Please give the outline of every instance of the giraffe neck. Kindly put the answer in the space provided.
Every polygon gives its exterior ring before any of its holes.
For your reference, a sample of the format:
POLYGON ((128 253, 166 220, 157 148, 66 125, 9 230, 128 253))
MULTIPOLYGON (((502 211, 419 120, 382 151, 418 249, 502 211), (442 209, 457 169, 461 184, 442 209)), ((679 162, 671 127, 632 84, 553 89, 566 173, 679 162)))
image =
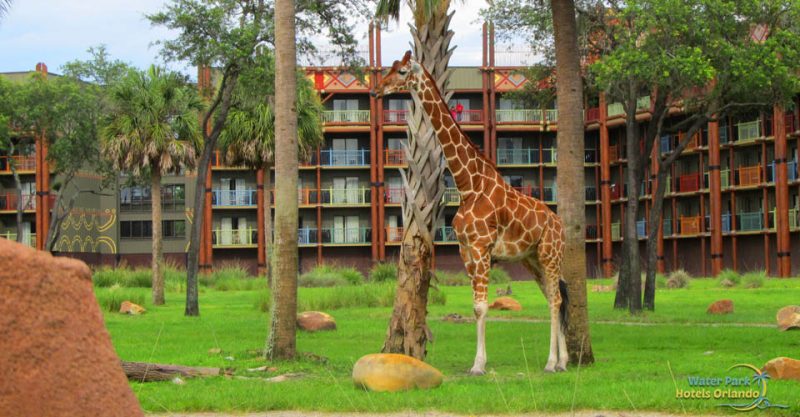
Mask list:
POLYGON ((454 120, 446 103, 431 76, 427 71, 423 69, 423 75, 418 85, 417 91, 425 112, 429 115, 433 129, 442 146, 444 155, 449 169, 457 187, 461 195, 480 190, 484 187, 483 181, 495 178, 492 174, 497 172, 490 161, 480 152, 475 144, 471 142, 454 120))

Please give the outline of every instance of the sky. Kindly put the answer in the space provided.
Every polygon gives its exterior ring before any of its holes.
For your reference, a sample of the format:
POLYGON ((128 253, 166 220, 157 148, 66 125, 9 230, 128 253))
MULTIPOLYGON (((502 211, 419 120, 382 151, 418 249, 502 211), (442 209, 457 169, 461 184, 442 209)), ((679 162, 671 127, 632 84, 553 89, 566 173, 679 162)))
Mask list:
MULTIPOLYGON (((160 10, 165 4, 164 0, 14 0, 8 13, 0 22, 0 72, 33 70, 38 62, 46 63, 50 72, 60 73, 60 67, 70 60, 90 58, 87 52, 88 47, 104 44, 113 58, 119 59, 141 68, 147 67, 152 63, 165 64, 158 55, 158 47, 153 45, 153 41, 169 38, 173 36, 168 30, 150 25, 143 15, 160 10)), ((481 24, 478 11, 486 4, 484 0, 466 0, 460 4, 450 25, 455 33, 452 44, 457 46, 450 63, 454 66, 479 66, 481 62, 481 24)), ((408 28, 409 13, 404 7, 400 24, 392 23, 389 31, 382 33, 382 53, 384 65, 402 57, 403 52, 409 48, 410 35, 408 28)), ((364 22, 357 27, 356 34, 363 49, 368 49, 367 26, 364 22)), ((168 67, 194 76, 194 69, 184 64, 170 63, 168 67)))

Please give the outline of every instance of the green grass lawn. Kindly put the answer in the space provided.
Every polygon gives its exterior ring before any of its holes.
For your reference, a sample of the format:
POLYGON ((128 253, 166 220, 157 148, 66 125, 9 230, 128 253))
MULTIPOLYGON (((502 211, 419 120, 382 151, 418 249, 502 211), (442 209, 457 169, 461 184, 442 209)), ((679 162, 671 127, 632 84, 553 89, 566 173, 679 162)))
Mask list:
MULTIPOLYGON (((784 280, 770 279, 759 289, 720 289, 714 280, 692 280, 688 289, 658 290, 655 311, 633 317, 612 309, 614 293, 589 293, 591 328, 596 364, 580 369, 571 367, 567 373, 545 374, 542 370, 548 354, 548 324, 545 300, 533 282, 513 282, 514 297, 524 306, 521 312, 490 312, 490 318, 510 319, 487 323, 488 374, 481 377, 466 376, 475 352, 475 325, 441 322, 440 317, 451 312, 471 317, 471 290, 467 287, 443 287, 447 304, 431 306, 429 320, 436 341, 429 345, 428 362, 445 373, 445 383, 435 390, 398 393, 370 393, 354 388, 350 378, 353 363, 362 355, 379 351, 390 314, 390 308, 346 308, 327 311, 337 319, 338 331, 298 335, 298 350, 305 354, 297 361, 271 364, 279 369, 269 375, 303 371, 303 379, 271 384, 258 379, 214 378, 187 380, 185 384, 161 383, 131 384, 144 409, 150 412, 304 410, 377 412, 409 410, 433 410, 463 414, 507 413, 591 409, 656 410, 676 412, 730 414, 735 412, 715 406, 719 401, 675 400, 675 384, 688 389, 687 376, 725 376, 728 366, 749 362, 759 367, 774 356, 800 357, 800 332, 780 332, 774 327, 776 311, 782 306, 799 303, 800 279, 784 280), (709 302, 727 297, 735 301, 735 314, 711 317, 704 312, 709 302)), ((182 293, 168 292, 166 306, 156 308, 147 303, 148 313, 142 316, 104 315, 118 355, 124 360, 236 368, 236 375, 253 375, 245 370, 266 364, 260 356, 267 333, 268 315, 256 308, 259 291, 221 291, 205 288, 201 294, 201 318, 184 318, 182 293), (208 354, 211 348, 221 348, 221 355, 208 354)), ((800 407, 800 383, 770 380, 768 395, 771 402, 790 405, 789 411, 773 409, 762 412, 771 415, 796 415, 800 407)), ((332 289, 300 289, 301 300, 332 289)), ((148 289, 131 289, 142 293, 147 300, 148 289)), ((594 280, 588 286, 607 282, 594 280)))

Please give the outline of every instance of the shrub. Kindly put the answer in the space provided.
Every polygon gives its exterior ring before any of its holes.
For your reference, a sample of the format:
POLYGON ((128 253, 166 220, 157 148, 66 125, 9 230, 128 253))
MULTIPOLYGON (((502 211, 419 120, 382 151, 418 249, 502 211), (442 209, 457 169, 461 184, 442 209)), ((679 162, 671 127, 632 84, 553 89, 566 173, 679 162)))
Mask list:
POLYGON ((489 272, 489 284, 500 284, 507 283, 511 281, 511 276, 503 269, 498 267, 496 268, 492 268, 489 272))
POLYGON ((345 268, 328 265, 319 265, 310 271, 300 276, 298 280, 298 285, 302 287, 328 287, 348 285, 361 285, 364 281, 364 275, 354 268, 345 268))
POLYGON ((463 272, 458 272, 456 273, 447 271, 439 270, 434 271, 436 281, 439 285, 448 286, 463 286, 471 284, 471 279, 463 272))
POLYGON ((268 288, 263 289, 257 292, 256 297, 254 301, 254 308, 262 312, 269 312, 271 307, 271 294, 268 288))
POLYGON ((123 301, 129 301, 139 305, 144 306, 145 300, 145 292, 140 289, 133 289, 120 287, 120 286, 115 285, 108 288, 94 290, 99 305, 101 309, 111 312, 118 312, 123 301))
MULTIPOLYGON (((348 308, 392 307, 394 303, 395 292, 396 288, 394 284, 388 282, 377 284, 369 284, 358 286, 339 286, 331 288, 303 288, 298 295, 298 311, 325 311, 348 308)), ((263 312, 269 311, 271 301, 269 291, 265 290, 257 293, 253 307, 263 312)), ((429 305, 446 305, 446 295, 437 289, 431 288, 429 294, 429 305)))
POLYGON ((220 267, 214 270, 211 275, 210 279, 214 282, 221 280, 239 279, 241 280, 250 278, 251 276, 248 270, 244 267, 240 265, 236 264, 228 264, 220 267))
POLYGON ((341 276, 351 285, 360 285, 364 283, 365 279, 364 275, 356 269, 351 267, 347 267, 345 268, 339 268, 338 271, 341 276))
POLYGON ((739 273, 731 269, 726 269, 721 271, 717 278, 718 284, 721 287, 728 288, 732 287, 737 286, 741 283, 742 278, 739 273))
POLYGON ((742 287, 749 289, 759 288, 763 286, 767 274, 763 271, 753 271, 745 274, 741 277, 742 287))
POLYGON ((251 291, 268 287, 266 279, 262 278, 237 278, 227 277, 218 280, 213 283, 213 288, 219 291, 251 291))
POLYGON ((390 263, 376 263, 372 268, 369 274, 369 281, 374 283, 378 283, 390 281, 396 281, 397 277, 397 268, 396 264, 390 263))
POLYGON ((676 270, 671 272, 668 279, 666 283, 667 287, 671 289, 682 288, 687 288, 689 284, 691 277, 685 270, 681 269, 676 270))
POLYGON ((122 275, 124 272, 124 270, 110 268, 108 267, 100 267, 94 272, 93 277, 93 283, 95 287, 105 288, 110 287, 116 284, 118 285, 122 280, 122 275))

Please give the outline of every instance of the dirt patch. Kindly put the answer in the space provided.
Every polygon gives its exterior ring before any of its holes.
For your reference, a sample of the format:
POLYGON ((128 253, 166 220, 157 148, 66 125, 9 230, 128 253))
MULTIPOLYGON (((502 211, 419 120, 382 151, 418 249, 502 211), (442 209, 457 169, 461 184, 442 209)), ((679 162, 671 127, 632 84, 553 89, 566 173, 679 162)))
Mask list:
POLYGON ((129 387, 104 325, 101 313, 92 291, 91 272, 84 262, 65 258, 54 258, 49 254, 0 238, 0 328, 3 332, 0 342, 0 362, 3 366, 3 375, 0 379, 0 416, 92 416, 115 417, 143 416, 138 403, 129 387))

